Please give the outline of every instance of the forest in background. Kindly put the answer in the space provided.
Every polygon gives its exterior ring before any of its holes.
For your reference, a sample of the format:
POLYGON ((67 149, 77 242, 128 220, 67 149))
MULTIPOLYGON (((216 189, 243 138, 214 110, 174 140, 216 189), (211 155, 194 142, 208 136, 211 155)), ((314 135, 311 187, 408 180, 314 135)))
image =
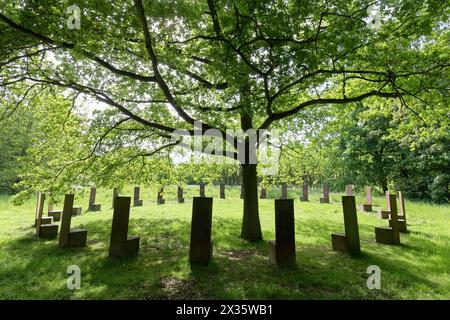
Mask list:
MULTIPOLYGON (((446 111, 445 100, 436 101, 436 105, 429 117, 418 116, 400 105, 384 103, 370 108, 360 102, 351 106, 329 106, 320 108, 320 116, 307 114, 286 125, 282 133, 281 155, 279 173, 274 176, 260 176, 260 184, 280 184, 285 182, 292 186, 306 183, 313 185, 328 183, 332 191, 343 191, 346 184, 354 183, 357 190, 361 190, 366 185, 372 185, 380 192, 389 188, 403 190, 410 199, 428 200, 437 203, 448 203, 450 196, 450 121, 446 111), (435 117, 440 109, 441 117, 435 117)), ((19 194, 18 199, 25 198, 31 194, 30 185, 49 184, 53 178, 55 184, 66 184, 67 179, 73 179, 73 172, 66 175, 57 171, 67 164, 67 159, 87 152, 86 140, 93 134, 99 135, 99 122, 86 114, 81 105, 78 112, 71 112, 74 108, 71 101, 58 93, 48 93, 31 101, 30 105, 2 122, 2 133, 0 137, 0 187, 2 193, 19 194)), ((89 174, 79 176, 73 184, 90 184, 109 186, 120 184, 135 183, 167 185, 181 183, 217 182, 222 181, 231 184, 240 184, 240 166, 221 164, 174 164, 168 154, 169 150, 148 157, 147 162, 139 160, 120 163, 120 148, 124 141, 117 136, 108 141, 109 149, 102 154, 94 154, 92 164, 97 163, 103 170, 98 176, 109 177, 99 180, 89 174)), ((74 170, 80 170, 79 163, 74 162, 74 170)))

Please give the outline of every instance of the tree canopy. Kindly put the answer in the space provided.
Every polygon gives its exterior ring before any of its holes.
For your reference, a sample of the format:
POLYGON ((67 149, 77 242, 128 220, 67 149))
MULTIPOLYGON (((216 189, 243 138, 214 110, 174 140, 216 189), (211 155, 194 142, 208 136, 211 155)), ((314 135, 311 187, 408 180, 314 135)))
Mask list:
MULTIPOLYGON (((124 162, 146 158, 183 142, 171 133, 184 128, 184 135, 215 129, 229 149, 220 154, 239 161, 242 169, 244 192, 244 213, 242 238, 259 241, 262 237, 259 225, 256 176, 257 166, 246 162, 259 144, 245 136, 239 140, 228 133, 228 129, 260 129, 287 128, 294 123, 321 117, 322 108, 330 105, 347 106, 360 102, 370 105, 389 99, 423 120, 426 115, 448 117, 448 88, 449 52, 448 47, 449 3, 438 0, 413 1, 409 0, 290 1, 186 0, 169 1, 140 0, 116 2, 92 0, 77 1, 81 16, 75 17, 69 1, 0 1, 0 82, 2 93, 1 104, 6 116, 38 93, 57 90, 75 105, 84 99, 97 108, 77 130, 92 135, 80 137, 84 146, 71 155, 70 162, 87 164, 94 158, 118 157, 124 162), (79 25, 67 23, 79 17, 79 25)), ((91 172, 103 172, 92 163, 91 172)), ((73 179, 80 174, 73 169, 73 179)))

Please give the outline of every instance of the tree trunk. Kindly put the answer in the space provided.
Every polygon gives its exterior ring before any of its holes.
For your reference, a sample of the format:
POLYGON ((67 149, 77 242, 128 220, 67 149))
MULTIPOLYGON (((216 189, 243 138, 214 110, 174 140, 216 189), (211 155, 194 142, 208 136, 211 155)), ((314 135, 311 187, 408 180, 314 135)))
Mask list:
POLYGON ((388 189, 387 180, 385 179, 381 179, 380 184, 381 187, 384 193, 387 191, 388 191, 388 189))
POLYGON ((241 238, 250 241, 262 241, 262 234, 259 216, 257 181, 257 164, 241 164, 242 172, 243 196, 244 205, 243 206, 243 216, 241 234, 241 238))
POLYGON ((376 179, 384 193, 389 190, 388 189, 388 184, 385 172, 385 167, 383 161, 383 149, 380 150, 373 155, 373 160, 374 164, 373 165, 373 169, 376 179))

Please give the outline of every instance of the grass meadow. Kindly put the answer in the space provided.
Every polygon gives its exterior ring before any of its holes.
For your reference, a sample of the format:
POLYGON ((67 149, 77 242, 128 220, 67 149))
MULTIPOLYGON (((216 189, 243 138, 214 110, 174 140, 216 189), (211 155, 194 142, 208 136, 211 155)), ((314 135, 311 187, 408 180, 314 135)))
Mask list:
MULTIPOLYGON (((406 201, 409 234, 401 234, 401 246, 380 245, 375 242, 374 226, 388 226, 388 221, 378 218, 375 213, 358 213, 362 255, 355 258, 331 250, 331 233, 344 231, 340 194, 330 194, 330 204, 319 204, 319 191, 312 190, 309 202, 299 202, 299 190, 290 190, 289 196, 295 199, 296 267, 291 269, 281 269, 269 264, 267 240, 275 239, 274 218, 274 199, 280 196, 279 188, 268 190, 268 199, 260 200, 260 214, 264 241, 255 243, 243 241, 239 238, 242 214, 242 201, 239 197, 239 187, 226 187, 226 199, 219 199, 219 189, 215 186, 207 186, 205 195, 214 197, 213 210, 213 262, 208 266, 190 265, 188 259, 192 197, 198 195, 198 186, 188 186, 185 190, 185 204, 176 203, 176 187, 165 188, 166 205, 156 205, 156 188, 141 188, 142 207, 135 207, 131 209, 129 234, 141 236, 140 253, 135 257, 119 260, 107 258, 112 215, 111 203, 112 190, 97 190, 97 203, 102 203, 102 212, 87 212, 89 189, 76 195, 75 206, 83 206, 83 214, 72 218, 72 227, 88 228, 88 240, 86 248, 70 249, 59 249, 56 240, 37 240, 33 226, 36 199, 31 199, 22 206, 12 206, 10 196, 0 196, 0 299, 450 299, 450 206, 406 201), (81 289, 71 291, 66 287, 67 269, 69 265, 78 265, 81 270, 81 289), (369 290, 366 285, 368 276, 367 269, 372 264, 381 268, 381 290, 369 290)), ((375 209, 386 204, 383 196, 374 196, 375 209)), ((132 195, 132 185, 121 191, 121 195, 132 195)), ((363 194, 357 194, 357 204, 363 203, 363 194)), ((61 209, 63 204, 57 204, 54 209, 61 209)))

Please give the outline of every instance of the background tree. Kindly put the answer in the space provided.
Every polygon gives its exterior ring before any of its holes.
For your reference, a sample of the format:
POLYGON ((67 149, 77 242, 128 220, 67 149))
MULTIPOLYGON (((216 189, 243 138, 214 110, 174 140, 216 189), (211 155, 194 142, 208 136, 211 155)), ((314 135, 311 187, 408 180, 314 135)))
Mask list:
POLYGON ((328 158, 325 162, 325 175, 332 178, 332 187, 336 190, 343 190, 346 184, 354 183, 360 189, 366 185, 377 185, 382 192, 390 189, 403 190, 409 198, 426 199, 436 202, 449 202, 449 167, 450 163, 449 140, 450 127, 448 117, 444 116, 444 108, 438 104, 434 104, 433 116, 428 115, 424 118, 420 118, 398 105, 389 105, 381 104, 370 108, 360 103, 354 108, 346 110, 340 113, 330 110, 330 114, 335 114, 334 118, 324 125, 311 145, 327 153, 328 158))
POLYGON ((0 123, 0 151, 0 193, 13 193, 19 190, 13 185, 19 181, 19 175, 22 169, 18 163, 17 159, 26 156, 27 149, 31 146, 33 128, 35 121, 31 110, 27 109, 24 109, 19 112, 6 119, 0 123))
POLYGON ((379 186, 382 191, 388 191, 388 182, 396 168, 397 164, 401 157, 401 150, 397 142, 389 138, 389 130, 393 128, 395 124, 391 123, 392 119, 392 114, 377 113, 370 117, 364 117, 364 113, 368 108, 361 104, 360 104, 350 111, 338 114, 334 120, 329 123, 322 134, 333 138, 323 139, 322 148, 328 150, 333 163, 329 163, 327 172, 329 176, 334 178, 333 184, 333 188, 339 190, 343 190, 347 184, 356 184, 357 186, 372 185, 379 186))

